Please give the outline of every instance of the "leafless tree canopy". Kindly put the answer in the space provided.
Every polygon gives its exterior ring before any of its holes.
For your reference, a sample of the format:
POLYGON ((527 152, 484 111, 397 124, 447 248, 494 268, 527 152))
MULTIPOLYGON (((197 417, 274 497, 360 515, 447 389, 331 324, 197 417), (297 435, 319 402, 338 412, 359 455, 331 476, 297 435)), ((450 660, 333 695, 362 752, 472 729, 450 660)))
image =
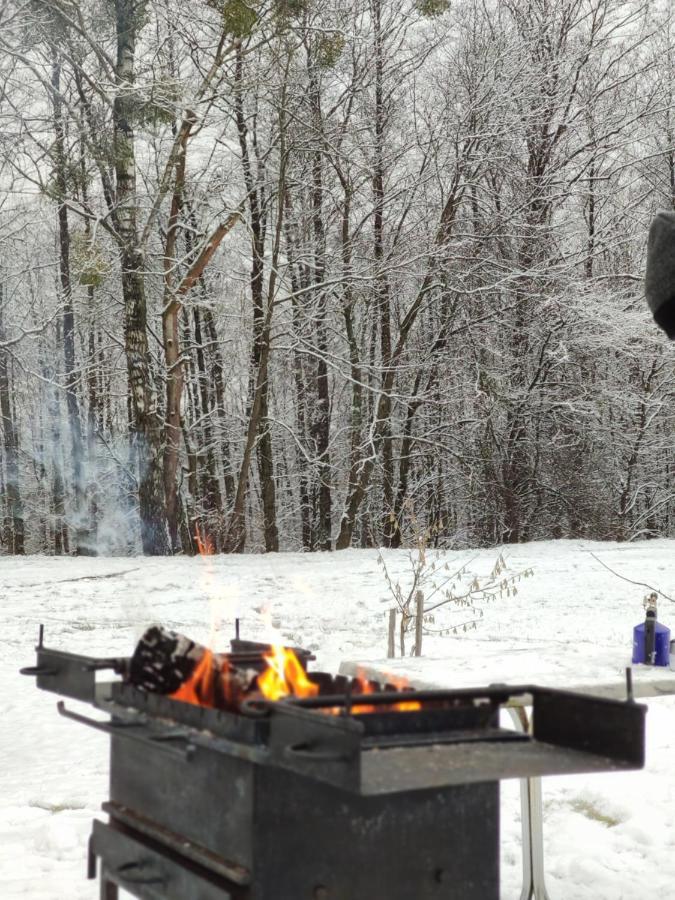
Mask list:
POLYGON ((675 534, 674 356, 648 315, 642 281, 647 227, 656 209, 675 208, 675 36, 669 3, 628 0, 62 0, 0 0, 0 553, 153 553, 403 546, 421 526, 443 545, 481 545, 557 537, 632 538, 675 534))

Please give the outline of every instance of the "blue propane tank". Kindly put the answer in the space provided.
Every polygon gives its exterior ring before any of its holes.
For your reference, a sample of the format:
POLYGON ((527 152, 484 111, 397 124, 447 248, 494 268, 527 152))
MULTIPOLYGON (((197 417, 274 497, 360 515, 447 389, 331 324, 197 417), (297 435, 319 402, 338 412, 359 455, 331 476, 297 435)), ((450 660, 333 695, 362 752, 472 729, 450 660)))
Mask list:
POLYGON ((645 621, 636 626, 633 631, 633 644, 632 663, 637 664, 643 664, 669 667, 670 641, 670 629, 657 621, 657 594, 652 594, 645 600, 646 616, 645 621))

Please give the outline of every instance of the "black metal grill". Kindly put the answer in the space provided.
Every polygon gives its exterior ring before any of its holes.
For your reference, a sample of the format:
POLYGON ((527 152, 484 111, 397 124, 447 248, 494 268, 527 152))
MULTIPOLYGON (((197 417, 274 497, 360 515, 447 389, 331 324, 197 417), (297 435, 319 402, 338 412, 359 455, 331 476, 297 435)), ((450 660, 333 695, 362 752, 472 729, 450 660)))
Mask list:
MULTIPOLYGON (((504 778, 640 768, 644 757, 644 706, 529 686, 501 686, 455 691, 396 692, 391 685, 369 684, 370 694, 354 693, 360 684, 344 677, 310 672, 321 691, 315 698, 244 702, 241 714, 200 707, 139 690, 123 680, 130 660, 84 657, 45 648, 40 640, 36 666, 24 671, 37 676, 38 687, 91 703, 110 717, 105 721, 92 719, 58 704, 60 713, 111 735, 109 822, 95 821, 90 846, 90 877, 100 864, 102 898, 114 900, 118 886, 146 900, 413 900, 499 900, 499 781, 504 778), (527 735, 499 727, 500 708, 524 697, 533 705, 533 732, 527 735), (96 682, 96 672, 105 668, 120 674, 122 681, 96 682), (394 708, 401 700, 418 702, 422 708, 409 712, 394 708), (373 711, 356 715, 365 704, 373 711)), ((265 645, 235 641, 230 656, 260 666, 265 645)))

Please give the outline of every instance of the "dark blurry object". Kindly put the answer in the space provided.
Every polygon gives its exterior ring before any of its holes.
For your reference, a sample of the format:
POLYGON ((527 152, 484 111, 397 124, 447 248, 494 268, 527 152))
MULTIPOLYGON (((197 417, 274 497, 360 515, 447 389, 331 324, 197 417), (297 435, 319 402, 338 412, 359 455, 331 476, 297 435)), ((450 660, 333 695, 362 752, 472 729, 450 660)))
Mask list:
POLYGON ((659 212, 651 224, 648 241, 648 250, 645 283, 645 293, 655 321, 666 333, 670 339, 675 339, 675 212, 659 212))

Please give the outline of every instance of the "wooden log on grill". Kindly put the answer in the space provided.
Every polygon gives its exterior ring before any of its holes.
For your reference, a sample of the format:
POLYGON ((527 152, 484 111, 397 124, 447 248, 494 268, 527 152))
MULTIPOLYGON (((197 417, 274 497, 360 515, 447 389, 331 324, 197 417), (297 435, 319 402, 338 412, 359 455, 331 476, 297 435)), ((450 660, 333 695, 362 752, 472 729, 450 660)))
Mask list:
POLYGON ((177 698, 216 708, 238 710, 241 699, 255 690, 256 670, 234 667, 226 655, 214 653, 204 646, 181 634, 159 626, 149 627, 139 641, 131 658, 127 674, 127 681, 139 690, 167 695, 178 694, 177 698))

